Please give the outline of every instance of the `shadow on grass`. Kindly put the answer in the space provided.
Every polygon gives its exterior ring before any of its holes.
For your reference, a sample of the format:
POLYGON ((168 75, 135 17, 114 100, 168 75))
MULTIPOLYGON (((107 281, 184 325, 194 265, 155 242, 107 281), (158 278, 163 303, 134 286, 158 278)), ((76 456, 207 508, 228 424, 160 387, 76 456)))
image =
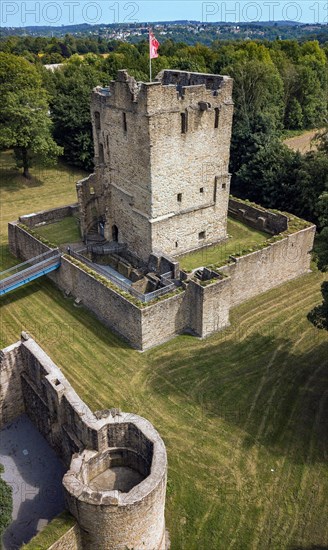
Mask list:
MULTIPOLYGON (((83 306, 75 307, 73 297, 68 297, 47 278, 43 277, 37 281, 29 283, 27 285, 0 297, 0 319, 1 317, 1 307, 14 303, 18 303, 22 300, 29 297, 33 298, 33 295, 41 290, 46 293, 51 300, 57 304, 66 312, 73 321, 76 320, 76 325, 81 334, 87 334, 90 339, 90 346, 92 346, 92 334, 94 334, 98 340, 100 339, 112 348, 127 349, 133 351, 131 347, 118 335, 98 320, 95 315, 83 306)), ((43 319, 32 320, 32 327, 25 323, 23 318, 21 323, 20 330, 31 331, 31 335, 42 345, 36 336, 32 334, 33 322, 41 323, 45 334, 49 333, 49 339, 53 338, 57 338, 58 334, 52 334, 56 331, 57 324, 50 320, 48 330, 47 323, 43 324, 43 319)))
POLYGON ((44 182, 40 178, 33 176, 29 179, 25 178, 18 169, 13 168, 11 169, 6 169, 0 168, 0 188, 5 189, 9 191, 18 191, 24 188, 31 188, 43 186, 44 182))
MULTIPOLYGON (((296 463, 326 462, 328 453, 328 341, 319 343, 310 353, 298 354, 292 352, 292 341, 256 333, 240 341, 236 340, 223 341, 205 346, 191 344, 188 353, 184 351, 177 354, 173 345, 171 352, 167 350, 164 356, 155 351, 152 361, 152 386, 155 391, 172 399, 172 393, 176 394, 180 402, 185 400, 186 410, 193 409, 195 422, 218 418, 244 431, 243 447, 248 449, 256 445, 265 446, 271 453, 287 457, 296 463)), ((187 346, 181 346, 181 350, 188 350, 187 346)))

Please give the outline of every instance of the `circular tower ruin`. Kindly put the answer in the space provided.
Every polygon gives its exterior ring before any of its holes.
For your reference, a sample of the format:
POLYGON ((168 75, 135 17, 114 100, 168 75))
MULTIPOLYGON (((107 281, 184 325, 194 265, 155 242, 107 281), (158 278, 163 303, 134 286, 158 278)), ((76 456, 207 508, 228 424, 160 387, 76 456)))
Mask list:
POLYGON ((102 429, 102 443, 100 451, 86 450, 73 456, 70 467, 63 480, 68 508, 79 524, 82 538, 83 550, 112 550, 127 549, 162 550, 166 549, 164 515, 167 472, 167 459, 165 446, 158 433, 150 423, 140 416, 122 413, 111 422, 106 421, 102 429))

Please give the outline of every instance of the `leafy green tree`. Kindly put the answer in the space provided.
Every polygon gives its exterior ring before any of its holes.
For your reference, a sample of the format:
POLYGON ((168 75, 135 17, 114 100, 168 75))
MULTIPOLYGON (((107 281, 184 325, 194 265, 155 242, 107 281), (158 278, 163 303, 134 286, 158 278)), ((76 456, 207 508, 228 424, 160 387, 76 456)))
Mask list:
POLYGON ((324 329, 328 330, 328 282, 326 281, 321 284, 321 291, 323 300, 322 304, 315 307, 308 315, 309 321, 313 323, 316 327, 320 329, 324 329))
POLYGON ((50 104, 51 114, 54 126, 54 136, 58 144, 63 147, 65 160, 69 163, 89 170, 93 169, 93 143, 90 110, 90 96, 92 88, 103 83, 107 84, 111 77, 101 72, 93 56, 83 62, 78 56, 74 57, 61 69, 46 76, 47 88, 51 94, 50 104))
POLYGON ((298 100, 294 96, 289 103, 286 110, 285 125, 286 123, 287 128, 292 129, 303 129, 303 115, 302 108, 298 100))
POLYGON ((18 57, 11 54, 0 53, 0 93, 2 100, 0 111, 0 149, 13 148, 18 166, 22 167, 24 177, 30 178, 29 170, 36 158, 40 161, 47 164, 55 163, 58 156, 62 153, 62 149, 57 145, 51 135, 52 125, 50 117, 46 91, 42 86, 42 80, 40 74, 36 68, 23 58, 18 57))

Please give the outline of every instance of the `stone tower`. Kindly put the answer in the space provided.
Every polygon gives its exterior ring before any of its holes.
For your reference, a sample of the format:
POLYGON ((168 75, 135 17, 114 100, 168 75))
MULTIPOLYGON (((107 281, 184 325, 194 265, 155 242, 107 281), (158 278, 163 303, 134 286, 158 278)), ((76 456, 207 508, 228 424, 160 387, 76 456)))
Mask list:
POLYGON ((163 70, 152 83, 138 83, 124 71, 119 71, 117 78, 108 88, 97 88, 93 91, 91 109, 93 128, 96 170, 94 175, 78 184, 82 230, 85 236, 91 227, 98 224, 107 240, 116 240, 127 245, 128 249, 146 262, 151 252, 176 255, 225 239, 226 235, 230 177, 228 170, 233 110, 232 95, 232 79, 226 76, 211 75, 181 71, 163 70))

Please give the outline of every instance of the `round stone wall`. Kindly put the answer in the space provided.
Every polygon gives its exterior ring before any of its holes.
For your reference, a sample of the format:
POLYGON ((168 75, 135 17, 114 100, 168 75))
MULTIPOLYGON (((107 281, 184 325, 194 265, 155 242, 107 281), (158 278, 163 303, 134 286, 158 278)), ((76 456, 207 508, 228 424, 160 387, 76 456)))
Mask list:
POLYGON ((167 470, 166 450, 163 441, 150 423, 141 417, 128 415, 123 414, 119 421, 111 422, 106 425, 108 446, 101 451, 86 450, 81 454, 73 456, 69 471, 65 474, 63 482, 65 490, 67 505, 72 515, 77 518, 81 531, 84 550, 111 550, 126 549, 165 550, 165 521, 164 517, 167 470))

